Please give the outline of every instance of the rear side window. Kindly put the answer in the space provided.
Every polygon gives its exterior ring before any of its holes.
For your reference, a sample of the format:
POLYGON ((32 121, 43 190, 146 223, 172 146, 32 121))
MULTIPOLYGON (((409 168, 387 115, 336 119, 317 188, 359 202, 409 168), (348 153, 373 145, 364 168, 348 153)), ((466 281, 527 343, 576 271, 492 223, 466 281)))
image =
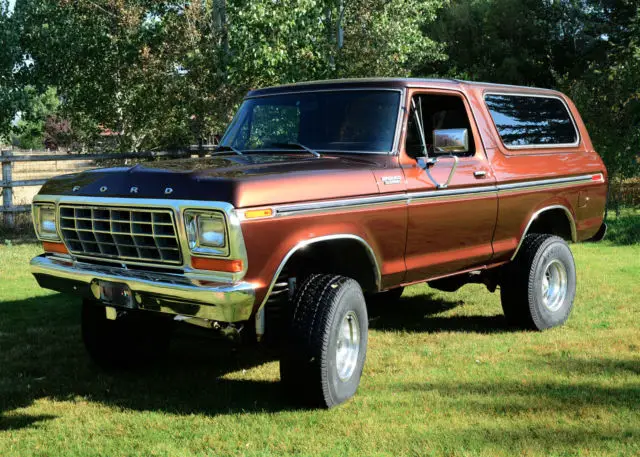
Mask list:
POLYGON ((485 101, 504 145, 508 148, 516 148, 542 146, 575 145, 578 141, 578 135, 569 111, 561 99, 553 97, 497 94, 486 94, 485 101))

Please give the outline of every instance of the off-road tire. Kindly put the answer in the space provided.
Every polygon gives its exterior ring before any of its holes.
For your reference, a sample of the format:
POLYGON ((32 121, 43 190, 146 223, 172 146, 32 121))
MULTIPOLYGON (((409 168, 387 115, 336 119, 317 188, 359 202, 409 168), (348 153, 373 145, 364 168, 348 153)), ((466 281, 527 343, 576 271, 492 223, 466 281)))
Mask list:
POLYGON ((165 356, 168 351, 174 322, 164 316, 155 315, 151 312, 136 311, 132 310, 120 315, 116 320, 107 320, 105 306, 93 301, 86 300, 82 302, 81 321, 81 328, 82 338, 86 349, 92 360, 101 367, 108 370, 129 369, 147 366, 165 356))
POLYGON ((513 262, 504 269, 500 284, 501 302, 506 319, 513 326, 524 329, 541 330, 559 326, 565 323, 572 309, 576 290, 576 273, 574 260, 570 248, 562 238, 546 234, 528 234, 525 238, 517 255, 513 262), (550 309, 543 300, 543 283, 547 269, 552 262, 557 262, 563 267, 566 274, 566 292, 563 299, 557 301, 557 309, 550 309))
POLYGON ((337 275, 325 274, 312 274, 298 288, 292 303, 285 346, 282 351, 280 365, 281 380, 286 394, 305 406, 330 408, 345 402, 355 394, 359 384, 366 356, 368 327, 367 309, 361 288, 355 280, 337 275), (359 327, 358 352, 352 374, 346 379, 341 379, 338 373, 337 355, 338 335, 344 320, 348 319, 359 327))

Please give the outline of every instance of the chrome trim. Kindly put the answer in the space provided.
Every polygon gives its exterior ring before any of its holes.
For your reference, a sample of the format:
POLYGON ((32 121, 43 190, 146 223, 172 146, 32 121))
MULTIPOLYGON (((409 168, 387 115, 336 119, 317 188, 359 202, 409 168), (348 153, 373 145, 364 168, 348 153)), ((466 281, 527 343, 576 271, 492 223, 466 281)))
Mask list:
POLYGON ((360 243, 366 248, 368 255, 374 266, 376 292, 381 290, 381 272, 375 252, 367 242, 362 238, 356 235, 350 234, 335 234, 312 238, 300 242, 288 251, 279 265, 271 281, 264 298, 257 311, 255 316, 257 329, 261 332, 260 335, 264 335, 266 325, 264 319, 264 308, 275 285, 278 278, 289 260, 297 251, 315 243, 325 241, 349 239, 354 240, 360 243))
POLYGON ((467 128, 453 128, 451 129, 439 129, 433 130, 434 144, 435 155, 443 153, 448 154, 461 153, 465 153, 469 152, 469 133, 467 128))
MULTIPOLYGON (((547 187, 551 188, 572 186, 583 183, 595 183, 590 175, 585 175, 561 178, 556 178, 496 185, 492 184, 462 188, 442 189, 405 193, 388 194, 365 197, 315 201, 306 203, 273 205, 273 217, 284 217, 338 211, 349 209, 358 209, 391 205, 400 203, 408 205, 421 202, 428 199, 441 200, 485 193, 495 193, 499 195, 522 191, 532 190, 547 187)), ((254 208, 244 208, 242 212, 250 210, 254 208)))
POLYGON ((48 241, 57 242, 61 241, 59 229, 59 217, 54 204, 46 203, 38 203, 32 202, 31 208, 32 214, 32 222, 34 227, 34 231, 38 240, 41 241, 48 241), (42 208, 43 207, 51 207, 54 211, 55 222, 56 228, 56 234, 49 236, 43 236, 40 232, 39 227, 40 229, 40 208, 36 212, 36 207, 42 208))
POLYGON ((577 147, 581 142, 581 136, 578 128, 572 113, 563 97, 555 94, 547 94, 520 92, 511 92, 487 91, 483 93, 483 101, 491 119, 497 135, 504 147, 509 150, 536 149, 565 148, 577 147), (574 128, 577 140, 573 143, 545 144, 507 146, 500 135, 491 111, 487 105, 485 97, 489 95, 525 97, 546 98, 550 98, 560 100, 567 112, 574 128))
POLYGON ((280 217, 314 213, 322 211, 334 211, 347 208, 350 209, 360 207, 368 207, 407 201, 407 193, 396 194, 368 197, 364 197, 336 200, 331 200, 319 201, 307 203, 278 205, 273 207, 275 217, 280 217))
POLYGON ((342 78, 319 80, 312 80, 266 87, 253 90, 248 93, 256 91, 269 89, 273 90, 278 89, 291 89, 297 87, 303 87, 315 85, 325 85, 352 84, 357 88, 356 84, 369 84, 373 83, 390 84, 421 84, 436 83, 440 84, 445 83, 459 83, 460 81, 455 79, 437 78, 388 77, 357 77, 355 78, 342 78))
MULTIPOLYGON (((182 254, 182 263, 178 265, 162 264, 163 268, 179 270, 188 276, 199 277, 204 280, 231 283, 241 281, 244 277, 248 268, 248 259, 239 218, 234 207, 230 203, 217 201, 213 202, 190 200, 125 198, 37 195, 34 198, 34 203, 49 203, 58 206, 64 204, 78 204, 90 206, 107 206, 159 208, 173 211, 176 224, 177 234, 182 254), (232 273, 197 270, 191 267, 191 252, 189 248, 184 221, 184 214, 185 210, 209 210, 223 213, 227 222, 229 251, 229 256, 211 256, 217 258, 243 260, 243 271, 238 273, 232 273)), ((85 258, 114 263, 119 266, 123 264, 155 267, 155 263, 129 261, 78 255, 74 255, 73 258, 85 258)), ((59 224, 57 233, 61 236, 59 224)))
MULTIPOLYGON (((112 267, 105 267, 75 261, 71 263, 42 255, 31 259, 30 266, 32 274, 71 281, 75 284, 87 287, 93 295, 99 298, 99 294, 96 290, 97 280, 111 281, 128 285, 131 290, 138 308, 172 314, 179 314, 225 322, 247 321, 251 316, 255 297, 255 284, 240 282, 233 284, 217 283, 198 285, 191 279, 181 275, 149 272, 112 267)), ((60 290, 64 285, 60 281, 60 290)))
POLYGON ((182 261, 175 221, 173 212, 169 209, 150 208, 112 207, 104 205, 71 205, 66 203, 58 205, 56 215, 65 246, 70 254, 99 259, 108 259, 124 262, 131 261, 164 265, 180 265, 182 261), (134 225, 147 227, 152 232, 134 232, 134 225), (129 219, 117 219, 117 212, 129 213, 129 219), (134 214, 149 216, 149 220, 135 220, 134 214), (146 250, 155 252, 159 258, 142 255, 146 250), (160 215, 169 219, 165 221, 156 221, 156 215, 160 215), (160 240, 165 240, 172 245, 159 246, 160 240), (107 213, 107 218, 99 217, 96 212, 107 213), (141 239, 151 240, 154 244, 143 244, 141 239), (114 225, 120 226, 121 230, 114 232, 114 225), (131 240, 132 245, 122 240, 127 237, 131 240), (94 245, 98 252, 91 252, 91 245, 94 245), (116 253, 104 252, 107 247, 116 253), (156 233, 162 229, 167 233, 156 233), (93 240, 86 239, 88 233, 93 240), (126 250, 132 251, 127 254, 126 250))
POLYGON ((566 184, 570 186, 583 181, 588 182, 592 182, 592 174, 587 175, 583 175, 560 178, 555 178, 532 181, 502 184, 497 185, 498 190, 502 192, 513 190, 533 189, 545 186, 554 186, 566 184))
POLYGON ((423 160, 422 158, 418 158, 418 164, 422 166, 430 180, 433 182, 437 189, 447 189, 454 175, 458 165, 459 159, 457 155, 449 155, 445 156, 437 156, 432 159, 423 160), (430 166, 434 165, 444 158, 452 158, 454 162, 451 169, 449 174, 445 183, 438 183, 432 175, 430 171, 430 166))
POLYGON ((416 203, 420 203, 429 200, 438 201, 458 198, 485 194, 490 193, 495 193, 497 197, 497 187, 493 185, 486 185, 488 186, 454 189, 445 189, 439 190, 418 192, 410 194, 409 204, 416 203))
MULTIPOLYGON (((403 88, 379 87, 375 87, 356 87, 348 88, 350 87, 336 88, 314 89, 291 90, 275 91, 267 94, 251 95, 245 96, 243 100, 262 98, 273 96, 289 95, 305 93, 330 92, 349 91, 390 91, 403 92, 403 88)), ((282 88, 285 89, 289 89, 289 85, 282 88)))
POLYGON ((202 215, 200 214, 209 215, 214 215, 222 218, 225 227, 224 230, 224 246, 220 247, 212 247, 201 244, 199 233, 196 233, 195 248, 190 247, 191 253, 197 256, 225 258, 229 257, 229 243, 228 224, 224 213, 218 211, 208 210, 194 210, 188 209, 184 211, 183 217, 186 219, 183 222, 186 228, 186 220, 187 214, 202 215))
POLYGON ((372 207, 387 206, 400 203, 409 204, 430 199, 437 201, 462 197, 469 195, 488 193, 507 194, 514 192, 525 191, 543 188, 550 188, 567 187, 579 184, 597 183, 591 179, 592 174, 572 177, 547 179, 498 185, 492 184, 462 188, 430 190, 417 192, 388 194, 365 197, 347 198, 343 199, 315 201, 306 203, 276 205, 267 207, 248 207, 241 210, 239 216, 242 220, 246 220, 243 215, 245 211, 264 208, 273 209, 273 215, 264 217, 284 217, 338 211, 349 209, 359 209, 372 207))
POLYGON ((530 219, 525 228, 517 246, 510 260, 514 260, 517 255, 526 236, 531 226, 538 216, 543 213, 550 210, 558 209, 562 209, 565 213, 568 219, 570 224, 571 234, 571 238, 572 242, 577 242, 577 234, 575 221, 571 212, 566 206, 562 205, 552 205, 543 208, 535 212, 530 219))

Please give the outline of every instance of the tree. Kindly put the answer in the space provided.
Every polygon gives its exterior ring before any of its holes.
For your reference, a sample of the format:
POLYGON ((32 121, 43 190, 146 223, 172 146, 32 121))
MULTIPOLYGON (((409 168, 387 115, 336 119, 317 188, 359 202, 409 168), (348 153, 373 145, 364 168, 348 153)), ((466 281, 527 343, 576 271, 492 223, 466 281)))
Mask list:
POLYGON ((636 0, 469 0, 452 0, 439 14, 439 21, 426 32, 433 40, 445 43, 445 51, 448 55, 448 61, 430 62, 423 66, 422 72, 501 83, 539 86, 559 89, 574 99, 587 125, 596 148, 603 158, 613 180, 620 180, 639 173, 636 153, 640 148, 640 110, 638 89, 640 82, 639 45, 640 41, 639 8, 636 0))
POLYGON ((12 17, 10 13, 8 0, 0 0, 0 141, 9 134, 12 122, 18 109, 20 98, 14 71, 19 62, 20 54, 18 43, 18 34, 12 17))
POLYGON ((196 2, 160 0, 19 0, 14 14, 21 30, 21 48, 33 61, 33 65, 23 69, 21 76, 37 87, 55 86, 63 100, 62 110, 75 126, 82 118, 119 133, 120 149, 148 149, 178 146, 222 132, 247 89, 261 86, 330 77, 410 74, 418 63, 444 58, 439 47, 421 32, 422 24, 430 21, 444 0, 345 0, 342 21, 339 0, 205 0, 196 2), (345 46, 339 49, 336 38, 339 21, 344 26, 345 46))
POLYGON ((14 129, 14 137, 20 147, 27 149, 42 149, 45 145, 45 127, 50 118, 54 116, 59 105, 59 101, 55 88, 48 88, 44 93, 37 93, 36 89, 32 87, 26 87, 23 91, 23 104, 20 119, 14 129))

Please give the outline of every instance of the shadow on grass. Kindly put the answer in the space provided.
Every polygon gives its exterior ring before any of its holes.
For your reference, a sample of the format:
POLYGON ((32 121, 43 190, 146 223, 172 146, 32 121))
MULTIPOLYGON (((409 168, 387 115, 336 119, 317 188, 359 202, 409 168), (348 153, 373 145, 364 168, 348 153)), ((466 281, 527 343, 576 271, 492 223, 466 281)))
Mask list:
POLYGON ((0 429, 28 427, 39 421, 54 417, 32 417, 2 416, 6 412, 28 406, 40 398, 52 398, 59 401, 74 401, 78 398, 124 408, 159 411, 181 414, 201 413, 211 415, 258 411, 278 411, 296 409, 281 395, 279 382, 257 380, 225 379, 225 375, 261 365, 276 359, 272 353, 254 348, 239 348, 218 340, 184 329, 178 332, 168 357, 156 366, 131 372, 105 372, 90 361, 81 342, 79 320, 81 303, 73 297, 58 294, 50 296, 0 303, 0 429))
MULTIPOLYGON (((49 417, 16 418, 12 415, 3 417, 1 413, 30 405, 39 398, 47 397, 62 401, 74 401, 79 397, 91 401, 136 410, 161 411, 178 414, 202 414, 211 415, 267 411, 272 412, 299 409, 290 403, 277 381, 236 379, 226 376, 276 360, 276 352, 256 347, 237 347, 209 337, 207 332, 184 325, 173 340, 170 356, 159 365, 149 369, 132 372, 107 373, 93 364, 86 354, 80 338, 79 299, 61 294, 0 303, 0 417, 5 428, 27 427, 49 417)), ((372 328, 423 331, 503 332, 507 330, 501 316, 430 317, 435 314, 460 306, 462 302, 445 301, 427 295, 403 298, 390 306, 377 306, 372 315, 372 328)))
POLYGON ((606 222, 608 227, 605 240, 613 244, 624 246, 640 243, 640 211, 632 209, 624 209, 619 217, 616 217, 612 211, 610 212, 606 222))
POLYGON ((0 416, 0 432, 4 431, 15 430, 30 427, 40 422, 47 420, 54 419, 56 416, 46 415, 35 415, 14 414, 7 416, 0 416))
MULTIPOLYGON (((171 354, 163 364, 148 370, 112 374, 103 371, 90 362, 81 343, 79 323, 79 302, 75 298, 59 294, 0 304, 0 431, 32 427, 55 416, 14 414, 10 412, 30 405, 42 398, 73 402, 80 400, 140 411, 160 411, 179 415, 200 414, 212 416, 226 414, 285 411, 298 409, 288 401, 278 382, 271 380, 233 379, 237 373, 275 360, 275 354, 254 348, 237 348, 203 336, 201 332, 181 331, 173 344, 171 354)), ((591 401, 601 404, 640 407, 640 388, 608 388, 592 384, 577 383, 577 385, 537 384, 524 385, 501 382, 458 383, 452 380, 450 384, 413 384, 399 383, 393 387, 401 391, 422 390, 436 390, 444 396, 469 395, 469 408, 488 408, 478 397, 494 397, 493 408, 497 410, 511 410, 541 407, 571 409, 581 407, 591 401)), ((508 330, 500 316, 459 316, 450 318, 436 317, 432 315, 461 306, 461 302, 442 300, 426 295, 401 298, 397 303, 376 307, 372 316, 372 328, 418 331, 444 331, 503 332, 508 330)), ((571 360, 569 364, 565 359, 557 362, 557 369, 580 374, 604 371, 638 373, 637 362, 571 360)), ((545 359, 545 368, 555 370, 555 360, 545 359)))
POLYGON ((514 331, 508 325, 502 314, 490 316, 463 316, 441 317, 436 315, 456 308, 463 305, 463 301, 455 301, 437 298, 432 293, 413 296, 403 296, 395 302, 379 303, 373 302, 368 306, 370 322, 370 328, 381 330, 399 330, 413 332, 445 332, 501 333, 514 331))

